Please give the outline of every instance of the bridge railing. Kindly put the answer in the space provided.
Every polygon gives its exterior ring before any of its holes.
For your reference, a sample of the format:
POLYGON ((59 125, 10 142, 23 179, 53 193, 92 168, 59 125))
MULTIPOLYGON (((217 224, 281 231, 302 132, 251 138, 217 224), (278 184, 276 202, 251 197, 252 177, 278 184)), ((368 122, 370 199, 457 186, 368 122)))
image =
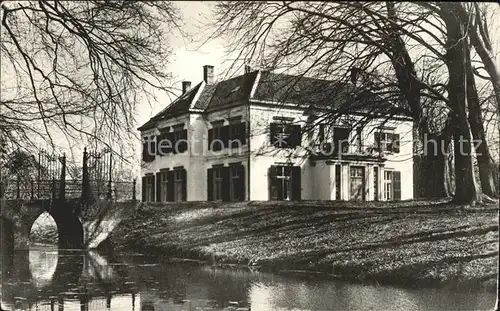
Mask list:
MULTIPOLYGON (((59 199, 61 195, 61 180, 34 180, 12 179, 2 183, 0 191, 0 198, 9 199, 21 199, 25 200, 48 199, 59 199)), ((89 184, 89 201, 100 199, 110 199, 114 201, 136 200, 136 185, 135 181, 123 181, 103 182, 90 181, 89 184)), ((65 198, 81 198, 82 194, 82 179, 71 179, 64 181, 64 194, 65 198)))

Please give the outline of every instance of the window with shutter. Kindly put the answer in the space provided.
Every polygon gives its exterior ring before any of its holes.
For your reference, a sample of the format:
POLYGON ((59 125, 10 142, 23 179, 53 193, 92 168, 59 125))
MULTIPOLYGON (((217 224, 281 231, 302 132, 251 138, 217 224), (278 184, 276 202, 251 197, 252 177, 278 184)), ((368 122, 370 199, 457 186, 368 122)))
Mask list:
POLYGON ((291 172, 291 184, 292 192, 291 199, 294 200, 301 200, 301 170, 299 166, 293 166, 291 172))
MULTIPOLYGON (((218 122, 213 124, 213 128, 209 130, 209 148, 207 149, 214 151, 219 151, 223 149, 225 144, 226 144, 222 136, 223 136, 223 129, 222 122, 218 122)), ((227 143, 227 138, 226 141, 227 143)))
POLYGON ((183 153, 188 149, 187 136, 187 129, 185 129, 180 131, 179 130, 177 144, 178 153, 183 153))
POLYGON ((170 133, 168 132, 164 132, 157 137, 157 154, 160 156, 165 156, 172 152, 172 146, 171 142, 170 133))
POLYGON ((294 148, 301 145, 301 125, 295 125, 288 123, 270 123, 270 140, 271 144, 277 148, 294 148))
POLYGON ((174 169, 174 196, 173 200, 176 201, 185 201, 186 199, 186 170, 182 168, 178 169, 174 169))
POLYGON ((385 152, 391 152, 398 153, 400 152, 399 143, 400 145, 399 138, 399 134, 395 134, 391 132, 385 131, 380 131, 375 133, 374 132, 375 138, 375 143, 378 150, 378 151, 385 152))
POLYGON ((222 148, 228 148, 229 146, 230 130, 230 126, 228 125, 224 126, 223 125, 220 129, 220 139, 222 142, 222 148))
POLYGON ((298 168, 298 172, 296 167, 286 165, 284 166, 271 166, 268 173, 269 178, 269 182, 270 188, 269 188, 271 200, 287 200, 299 198, 300 200, 300 167, 298 168), (295 180, 295 184, 293 180, 292 173, 296 174, 295 180), (297 193, 299 193, 294 196, 292 193, 295 191, 297 193))
POLYGON ((393 171, 389 171, 388 170, 384 171, 384 194, 385 200, 387 200, 389 201, 394 199, 393 194, 393 171))
POLYGON ((152 138, 146 138, 146 141, 143 142, 143 150, 142 157, 144 162, 150 162, 154 161, 156 152, 156 140, 152 138))
POLYGON ((222 167, 218 166, 220 167, 215 167, 211 170, 213 170, 212 177, 213 175, 213 180, 211 181, 213 186, 212 187, 213 194, 212 195, 212 200, 222 200, 223 196, 223 176, 222 167))
POLYGON ((229 142, 228 144, 229 148, 237 148, 246 144, 246 123, 233 123, 228 126, 229 128, 229 142))
POLYGON ((392 137, 392 145, 391 151, 395 153, 399 153, 400 151, 400 135, 398 134, 393 134, 392 137))
POLYGON ((161 172, 157 172, 159 173, 156 173, 156 202, 161 202, 161 172))
POLYGON ((154 196, 155 194, 155 176, 153 175, 146 175, 143 179, 143 184, 142 186, 143 190, 143 194, 142 194, 144 203, 145 202, 154 202, 155 200, 154 196))
POLYGON ((401 172, 399 171, 393 171, 393 196, 394 200, 401 200, 401 172))
POLYGON ((230 182, 229 186, 230 192, 230 201, 244 201, 245 191, 244 166, 240 164, 236 165, 230 165, 230 182))
POLYGON ((167 178, 167 191, 166 195, 167 201, 174 201, 175 199, 175 190, 174 175, 174 171, 168 171, 166 172, 167 178))
POLYGON ((276 176, 277 167, 275 166, 271 166, 268 170, 268 180, 269 192, 269 196, 270 200, 277 200, 278 198, 278 184, 276 176))
POLYGON ((335 198, 336 200, 340 200, 341 198, 341 191, 342 187, 341 180, 341 165, 335 165, 335 198))
POLYGON ((228 167, 221 167, 222 175, 222 200, 225 201, 229 201, 230 199, 230 168, 228 167))
POLYGON ((335 126, 333 135, 334 137, 334 145, 335 151, 333 152, 340 153, 346 153, 348 152, 349 142, 349 132, 350 132, 348 128, 340 127, 336 127, 335 126))
POLYGON ((210 168, 208 169, 207 170, 207 200, 210 201, 214 200, 213 197, 213 192, 214 186, 213 188, 214 182, 214 169, 210 168))
POLYGON ((291 132, 290 133, 288 137, 288 141, 287 143, 289 148, 295 148, 301 145, 302 135, 301 130, 301 126, 299 125, 290 125, 291 129, 286 129, 291 132))
POLYGON ((270 141, 271 145, 275 145, 276 144, 277 136, 277 123, 270 123, 270 141))
POLYGON ((147 177, 142 177, 141 188, 142 188, 141 193, 142 198, 142 202, 147 202, 146 199, 147 198, 146 191, 147 191, 146 184, 147 177))

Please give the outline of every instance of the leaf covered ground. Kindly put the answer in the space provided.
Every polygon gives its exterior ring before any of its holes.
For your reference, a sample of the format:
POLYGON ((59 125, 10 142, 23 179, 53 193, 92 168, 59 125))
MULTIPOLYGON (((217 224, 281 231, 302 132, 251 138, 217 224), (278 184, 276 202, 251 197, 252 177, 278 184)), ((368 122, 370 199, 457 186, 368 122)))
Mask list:
POLYGON ((154 203, 141 205, 135 214, 124 220, 111 234, 109 244, 116 250, 207 260, 216 263, 233 263, 255 266, 276 271, 283 270, 299 270, 318 271, 349 279, 411 284, 423 282, 442 284, 448 282, 473 282, 490 287, 496 286, 498 258, 498 210, 496 206, 481 206, 477 207, 455 206, 443 201, 417 201, 394 203, 370 202, 304 202, 249 202, 229 203, 191 202, 160 204, 154 203))

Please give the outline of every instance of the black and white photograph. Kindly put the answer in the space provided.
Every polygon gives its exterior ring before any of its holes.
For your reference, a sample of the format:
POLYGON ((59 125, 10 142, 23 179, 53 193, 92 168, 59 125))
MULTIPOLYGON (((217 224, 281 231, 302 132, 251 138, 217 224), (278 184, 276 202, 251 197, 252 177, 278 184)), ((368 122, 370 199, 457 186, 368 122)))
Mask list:
POLYGON ((0 310, 53 311, 282 311, 394 311, 499 311, 500 39, 500 5, 495 2, 290 1, 112 1, 9 0, 0 2, 0 264, 0 310))

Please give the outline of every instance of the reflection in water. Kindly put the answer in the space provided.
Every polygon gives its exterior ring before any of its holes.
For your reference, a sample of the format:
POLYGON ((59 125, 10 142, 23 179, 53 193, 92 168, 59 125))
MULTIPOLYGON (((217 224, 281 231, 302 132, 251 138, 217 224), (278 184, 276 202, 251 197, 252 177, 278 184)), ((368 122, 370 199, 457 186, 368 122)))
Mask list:
POLYGON ((32 280, 36 288, 40 289, 51 284, 52 278, 56 270, 58 261, 58 252, 57 248, 53 249, 46 248, 48 249, 43 249, 33 250, 29 252, 29 269, 31 273, 32 280))
POLYGON ((302 310, 480 310, 494 307, 495 292, 442 289, 415 289, 357 284, 328 280, 315 280, 242 270, 232 270, 182 263, 156 263, 140 256, 120 256, 111 261, 96 252, 59 251, 43 249, 33 249, 28 252, 15 252, 9 279, 2 278, 2 310, 114 310, 118 311, 129 310, 192 310, 208 308, 215 310, 281 310, 289 309, 302 310))

